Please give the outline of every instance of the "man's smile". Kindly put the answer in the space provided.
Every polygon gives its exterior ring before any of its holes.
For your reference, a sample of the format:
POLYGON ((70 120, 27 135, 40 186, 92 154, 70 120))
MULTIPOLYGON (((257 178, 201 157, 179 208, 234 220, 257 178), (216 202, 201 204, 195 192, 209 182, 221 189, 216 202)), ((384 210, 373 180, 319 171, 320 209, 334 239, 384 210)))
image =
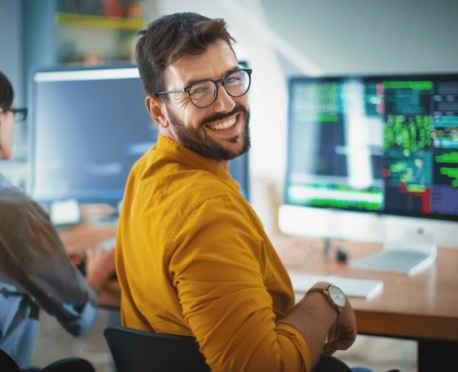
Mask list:
POLYGON ((240 134, 242 126, 241 124, 242 118, 239 112, 235 114, 226 118, 205 124, 204 126, 206 129, 210 129, 210 133, 214 134, 218 137, 222 137, 226 139, 231 138, 240 134))
POLYGON ((233 126, 236 122, 237 118, 237 114, 234 115, 228 118, 207 124, 206 126, 214 130, 224 130, 228 129, 233 126))

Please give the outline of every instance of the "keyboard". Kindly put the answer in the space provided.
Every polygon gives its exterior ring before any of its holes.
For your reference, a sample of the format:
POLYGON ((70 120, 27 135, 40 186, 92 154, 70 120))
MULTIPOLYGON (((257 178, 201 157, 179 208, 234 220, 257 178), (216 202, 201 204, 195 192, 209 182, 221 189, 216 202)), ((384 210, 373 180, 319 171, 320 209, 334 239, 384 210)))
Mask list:
POLYGON ((335 276, 326 276, 306 275, 293 273, 289 273, 293 288, 295 292, 307 292, 316 282, 328 282, 340 288, 348 297, 362 297, 369 301, 381 293, 383 289, 383 281, 339 277, 335 276))
POLYGON ((420 252, 405 250, 399 250, 383 249, 383 250, 374 254, 364 257, 352 260, 349 262, 349 266, 353 268, 377 271, 388 271, 401 273, 405 273, 409 275, 414 275, 434 262, 435 258, 435 255, 427 254, 420 252))
POLYGON ((106 250, 110 250, 110 249, 115 247, 116 245, 116 236, 113 236, 103 241, 98 243, 96 246, 97 249, 106 250))

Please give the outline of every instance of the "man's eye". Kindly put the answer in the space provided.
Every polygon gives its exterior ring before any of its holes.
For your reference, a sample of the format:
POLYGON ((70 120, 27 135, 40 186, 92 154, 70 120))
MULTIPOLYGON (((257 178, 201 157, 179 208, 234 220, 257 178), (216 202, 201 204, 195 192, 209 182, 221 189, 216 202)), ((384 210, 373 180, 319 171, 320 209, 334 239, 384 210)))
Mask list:
POLYGON ((191 94, 198 94, 206 92, 209 89, 206 87, 196 87, 198 88, 193 88, 191 92, 191 94))
POLYGON ((226 84, 239 84, 241 80, 239 77, 230 77, 226 79, 226 84))

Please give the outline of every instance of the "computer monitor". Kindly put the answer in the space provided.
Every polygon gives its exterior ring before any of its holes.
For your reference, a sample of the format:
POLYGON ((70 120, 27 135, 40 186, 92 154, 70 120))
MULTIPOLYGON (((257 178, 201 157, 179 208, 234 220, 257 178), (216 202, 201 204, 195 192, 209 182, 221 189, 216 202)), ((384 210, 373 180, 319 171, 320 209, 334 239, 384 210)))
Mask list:
POLYGON ((364 240, 384 240, 390 231, 399 236, 405 226, 434 234, 439 245, 458 246, 458 240, 453 232, 458 230, 458 74, 441 75, 353 76, 306 78, 292 78, 289 83, 288 159, 283 204, 280 213, 280 226, 284 232, 306 235, 321 235, 364 240))
MULTIPOLYGON (((136 66, 112 66, 39 69, 32 72, 30 101, 31 115, 31 174, 29 188, 31 196, 41 202, 51 202, 63 200, 74 199, 81 203, 103 202, 117 204, 123 197, 126 180, 133 164, 157 142, 158 128, 147 111, 145 104, 145 93, 136 66)), ((230 171, 234 179, 240 183, 244 195, 248 197, 249 184, 248 171, 248 155, 246 154, 231 162, 230 171)))

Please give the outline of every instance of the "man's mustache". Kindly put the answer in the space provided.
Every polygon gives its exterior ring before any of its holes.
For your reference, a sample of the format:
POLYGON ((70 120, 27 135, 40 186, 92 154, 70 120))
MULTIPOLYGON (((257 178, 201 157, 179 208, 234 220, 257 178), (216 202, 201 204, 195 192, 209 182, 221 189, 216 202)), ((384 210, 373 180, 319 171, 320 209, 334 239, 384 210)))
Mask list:
POLYGON ((241 105, 238 105, 234 107, 234 108, 231 112, 227 113, 216 113, 207 117, 207 118, 203 119, 200 126, 204 126, 206 124, 220 120, 223 120, 239 112, 243 112, 248 113, 247 109, 241 105))

